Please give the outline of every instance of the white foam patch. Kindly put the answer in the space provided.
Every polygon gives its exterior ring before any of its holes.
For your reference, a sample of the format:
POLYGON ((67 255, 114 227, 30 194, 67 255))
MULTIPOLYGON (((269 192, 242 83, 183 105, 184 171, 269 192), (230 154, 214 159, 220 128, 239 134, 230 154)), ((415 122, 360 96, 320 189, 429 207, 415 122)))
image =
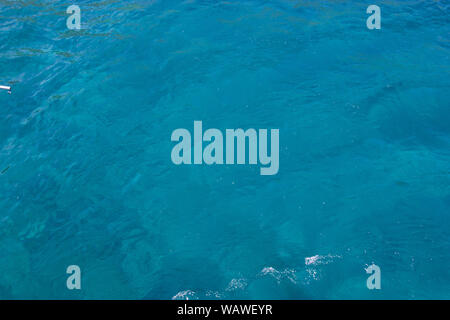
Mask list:
POLYGON ((196 299, 196 295, 194 291, 190 290, 184 290, 186 291, 181 291, 176 294, 176 295, 172 297, 172 300, 185 300, 196 299))
POLYGON ((232 279, 225 290, 228 291, 243 290, 246 288, 248 284, 246 279, 244 278, 240 278, 238 279, 232 279))
POLYGON ((285 269, 281 271, 279 271, 272 267, 266 267, 261 270, 260 275, 264 276, 269 275, 273 277, 280 283, 282 279, 287 279, 291 282, 295 284, 297 283, 296 270, 294 269, 285 269))
POLYGON ((222 299, 223 298, 222 294, 218 291, 213 291, 209 290, 206 292, 206 296, 209 297, 213 297, 218 299, 222 299))
POLYGON ((338 255, 333 255, 330 254, 326 255, 315 255, 310 257, 306 257, 305 260, 305 265, 319 265, 328 264, 334 261, 335 259, 342 258, 342 257, 338 255))
POLYGON ((342 256, 336 255, 326 254, 328 255, 315 255, 310 257, 306 257, 305 259, 306 271, 308 275, 304 280, 306 284, 310 284, 312 280, 316 281, 320 280, 321 276, 321 272, 320 267, 318 269, 317 266, 326 265, 338 259, 342 258, 342 256))

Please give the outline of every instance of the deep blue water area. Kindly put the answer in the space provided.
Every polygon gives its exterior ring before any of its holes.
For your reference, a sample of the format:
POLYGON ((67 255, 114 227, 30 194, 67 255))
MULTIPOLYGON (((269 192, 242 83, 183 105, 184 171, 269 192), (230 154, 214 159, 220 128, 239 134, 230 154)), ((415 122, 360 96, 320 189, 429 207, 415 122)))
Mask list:
POLYGON ((0 90, 0 299, 436 299, 450 299, 450 2, 425 0, 383 1, 194 1, 74 1, 81 9, 81 30, 67 29, 67 1, 1 1, 0 6, 0 85, 11 85, 12 95, 0 90), (179 127, 192 131, 195 119, 203 122, 203 128, 279 129, 279 171, 276 175, 260 176, 258 165, 175 165, 171 160, 171 133, 179 127), (82 273, 82 290, 66 289, 66 267, 78 264, 82 273), (374 263, 381 268, 381 290, 368 290, 366 267, 374 263), (368 4, 381 7, 381 30, 369 30, 366 25, 368 4))

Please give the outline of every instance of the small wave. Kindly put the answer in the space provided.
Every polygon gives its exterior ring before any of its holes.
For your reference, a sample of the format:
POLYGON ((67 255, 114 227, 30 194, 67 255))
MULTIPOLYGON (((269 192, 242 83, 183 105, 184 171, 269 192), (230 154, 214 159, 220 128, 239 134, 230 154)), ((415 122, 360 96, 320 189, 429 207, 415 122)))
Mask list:
POLYGON ((172 300, 190 300, 197 299, 195 292, 191 290, 184 290, 186 291, 181 291, 176 294, 176 295, 172 297, 172 300))
POLYGON ((297 283, 296 270, 294 269, 284 269, 283 271, 279 271, 272 267, 266 267, 261 270, 260 275, 269 275, 275 278, 279 284, 283 279, 287 279, 290 281, 295 284, 297 283))
POLYGON ((240 278, 238 279, 232 279, 225 290, 228 291, 243 290, 246 288, 248 284, 246 279, 244 278, 240 278))
POLYGON ((319 265, 328 264, 332 262, 336 259, 338 259, 342 258, 342 256, 329 254, 324 256, 320 255, 315 255, 310 257, 306 257, 305 260, 305 265, 319 265))

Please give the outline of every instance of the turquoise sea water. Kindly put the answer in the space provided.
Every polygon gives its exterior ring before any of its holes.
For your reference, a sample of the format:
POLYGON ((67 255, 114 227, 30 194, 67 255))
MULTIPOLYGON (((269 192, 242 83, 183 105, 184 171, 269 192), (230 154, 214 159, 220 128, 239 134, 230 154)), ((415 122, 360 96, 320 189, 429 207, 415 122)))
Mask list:
POLYGON ((0 298, 19 299, 263 299, 450 299, 450 2, 425 0, 383 1, 170 1, 75 1, 81 7, 81 31, 66 29, 66 1, 1 1, 0 6, 0 85, 13 85, 12 95, 0 90, 0 298), (260 176, 258 165, 175 166, 171 161, 171 132, 178 128, 193 129, 193 120, 202 120, 204 128, 278 128, 280 132, 280 169, 276 176, 260 176), (381 290, 367 290, 365 268, 373 262, 381 268, 381 290), (66 289, 66 267, 78 264, 82 271, 82 290, 66 289), (381 30, 367 30, 368 4, 381 6, 381 30))

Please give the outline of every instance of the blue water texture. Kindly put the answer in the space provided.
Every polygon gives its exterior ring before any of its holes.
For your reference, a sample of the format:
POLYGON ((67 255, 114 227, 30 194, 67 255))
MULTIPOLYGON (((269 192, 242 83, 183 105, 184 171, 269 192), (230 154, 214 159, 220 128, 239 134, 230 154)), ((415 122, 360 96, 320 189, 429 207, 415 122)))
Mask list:
POLYGON ((0 299, 450 299, 450 0, 357 1, 302 0, 240 1, 172 0, 132 1, 0 1, 0 85, 12 85, 12 95, 0 90, 0 299), (259 165, 173 165, 171 133, 178 128, 193 130, 193 121, 202 120, 204 129, 280 129, 280 167, 277 175, 261 176, 259 165), (66 8, 72 3, 81 7, 81 30, 68 30, 66 8), (371 3, 381 7, 381 30, 368 30, 366 9, 371 3), (81 269, 81 290, 68 290, 66 267, 77 264, 81 269), (366 268, 373 263, 381 268, 381 289, 368 290, 366 268))

